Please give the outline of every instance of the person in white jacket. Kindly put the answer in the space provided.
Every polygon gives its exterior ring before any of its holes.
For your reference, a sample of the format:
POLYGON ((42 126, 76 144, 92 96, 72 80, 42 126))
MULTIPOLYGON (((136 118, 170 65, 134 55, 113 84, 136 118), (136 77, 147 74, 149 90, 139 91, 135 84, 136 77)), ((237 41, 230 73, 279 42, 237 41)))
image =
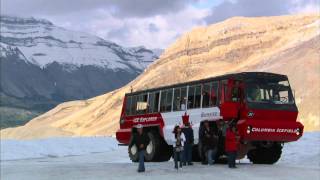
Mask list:
POLYGON ((182 168, 183 156, 183 145, 186 139, 183 133, 182 132, 181 128, 179 126, 175 126, 173 132, 175 139, 174 144, 173 142, 174 152, 174 165, 175 169, 178 169, 178 160, 180 163, 179 165, 181 169, 182 168))

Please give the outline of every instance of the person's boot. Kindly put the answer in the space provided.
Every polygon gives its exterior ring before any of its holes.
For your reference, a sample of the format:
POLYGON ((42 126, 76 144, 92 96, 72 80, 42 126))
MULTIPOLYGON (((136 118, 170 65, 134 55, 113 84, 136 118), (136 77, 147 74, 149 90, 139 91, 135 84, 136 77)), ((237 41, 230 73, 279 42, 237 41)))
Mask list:
POLYGON ((174 167, 176 169, 178 169, 178 164, 179 163, 175 162, 174 167))
POLYGON ((181 161, 180 163, 180 168, 182 168, 182 164, 183 165, 181 161))
POLYGON ((204 160, 200 163, 203 165, 207 165, 209 163, 205 160, 204 160))
POLYGON ((188 162, 189 167, 190 166, 194 164, 192 162, 188 162))

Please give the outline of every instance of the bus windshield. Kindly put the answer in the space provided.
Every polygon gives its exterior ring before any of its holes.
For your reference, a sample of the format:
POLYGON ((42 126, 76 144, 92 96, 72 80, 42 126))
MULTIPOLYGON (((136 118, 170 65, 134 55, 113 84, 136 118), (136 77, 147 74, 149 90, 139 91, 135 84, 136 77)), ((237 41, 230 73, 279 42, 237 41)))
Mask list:
POLYGON ((273 82, 255 83, 251 83, 247 84, 246 93, 246 97, 248 102, 262 103, 283 104, 292 104, 294 103, 294 99, 288 81, 282 81, 278 82, 273 82))

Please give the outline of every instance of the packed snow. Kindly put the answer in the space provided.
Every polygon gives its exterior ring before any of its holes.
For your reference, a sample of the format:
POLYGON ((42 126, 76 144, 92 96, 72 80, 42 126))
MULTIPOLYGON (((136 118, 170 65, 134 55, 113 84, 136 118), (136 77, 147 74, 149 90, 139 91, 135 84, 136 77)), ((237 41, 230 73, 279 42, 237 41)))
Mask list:
POLYGON ((168 162, 154 163, 146 163, 146 172, 142 174, 136 173, 137 164, 130 162, 127 153, 127 148, 123 146, 118 146, 116 140, 111 137, 84 137, 62 138, 54 138, 35 140, 1 140, 1 179, 109 179, 119 180, 128 179, 151 179, 155 180, 160 179, 208 179, 212 178, 219 179, 248 179, 246 180, 269 179, 297 180, 304 179, 320 179, 320 131, 313 133, 306 133, 299 141, 291 143, 285 144, 282 156, 279 162, 273 165, 258 165, 252 164, 246 159, 238 161, 238 169, 229 169, 225 164, 216 164, 212 166, 206 166, 196 163, 192 166, 184 167, 178 171, 174 169, 172 160, 168 162))
POLYGON ((79 155, 102 152, 114 151, 118 148, 116 139, 109 137, 61 137, 57 138, 53 138, 33 140, 1 140, 1 161, 8 160, 26 159, 35 158, 55 157, 59 157, 79 155))

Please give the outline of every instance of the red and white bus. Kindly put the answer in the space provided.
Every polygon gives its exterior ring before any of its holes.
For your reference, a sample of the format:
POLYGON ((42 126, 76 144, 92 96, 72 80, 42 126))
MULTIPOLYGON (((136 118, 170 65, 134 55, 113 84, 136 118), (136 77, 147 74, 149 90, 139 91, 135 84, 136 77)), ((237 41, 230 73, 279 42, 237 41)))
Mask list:
MULTIPOLYGON (((284 143, 298 140, 302 135, 304 126, 297 119, 298 111, 290 85, 287 76, 278 74, 262 72, 243 72, 183 83, 128 93, 124 96, 123 106, 120 119, 120 128, 116 133, 116 137, 120 144, 128 145, 135 130, 135 125, 140 124, 144 125, 144 131, 147 132, 151 140, 146 150, 146 161, 162 161, 169 160, 172 154, 172 145, 174 138, 172 131, 175 125, 182 125, 184 121, 189 121, 192 125, 194 132, 194 158, 200 160, 203 156, 201 153, 201 144, 199 140, 199 129, 202 128, 202 122, 208 120, 211 126, 219 129, 224 133, 220 133, 220 143, 218 151, 218 157, 224 157, 224 151, 223 138, 226 125, 231 121, 236 123, 240 138, 240 142, 238 156, 238 160, 246 156, 254 163, 271 164, 277 162, 281 155, 282 147, 284 143)), ((132 161, 138 161, 137 149, 134 145, 129 151, 129 156, 132 161)))

